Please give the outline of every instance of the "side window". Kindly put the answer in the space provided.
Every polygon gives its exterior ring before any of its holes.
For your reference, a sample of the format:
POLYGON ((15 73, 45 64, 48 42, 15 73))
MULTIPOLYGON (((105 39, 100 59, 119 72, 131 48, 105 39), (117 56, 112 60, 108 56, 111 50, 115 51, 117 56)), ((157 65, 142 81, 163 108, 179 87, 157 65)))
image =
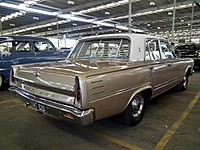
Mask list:
POLYGON ((54 47, 52 46, 53 45, 47 42, 36 41, 38 42, 33 42, 35 51, 38 52, 52 52, 56 51, 54 47))
POLYGON ((3 54, 9 54, 12 50, 12 42, 3 42, 5 43, 0 43, 0 53, 3 54))
POLYGON ((161 59, 159 48, 159 44, 157 39, 147 39, 146 42, 146 51, 145 60, 157 60, 161 59))
POLYGON ((31 50, 30 47, 30 43, 28 42, 14 42, 13 45, 15 49, 15 51, 20 52, 29 52, 31 50))
POLYGON ((175 58, 175 57, 172 50, 170 50, 170 46, 168 41, 164 40, 160 40, 161 54, 162 59, 171 59, 175 58))

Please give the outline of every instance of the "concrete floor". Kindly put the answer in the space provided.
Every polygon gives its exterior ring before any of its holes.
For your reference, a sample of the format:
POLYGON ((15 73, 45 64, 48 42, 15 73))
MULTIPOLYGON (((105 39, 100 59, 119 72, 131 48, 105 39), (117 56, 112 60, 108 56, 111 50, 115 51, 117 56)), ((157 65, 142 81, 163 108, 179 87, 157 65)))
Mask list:
POLYGON ((200 98, 199 100, 200 92, 200 72, 196 72, 189 80, 189 85, 187 91, 181 92, 178 93, 172 90, 167 92, 151 101, 148 106, 145 116, 140 124, 134 127, 128 127, 120 123, 117 118, 110 118, 99 121, 91 125, 83 126, 76 125, 40 114, 33 110, 25 107, 22 102, 7 90, 0 91, 0 150, 37 150, 44 149, 53 150, 68 149, 72 150, 89 149, 101 150, 106 149, 110 150, 127 149, 167 149, 186 150, 190 149, 195 150, 200 150, 200 98), (162 139, 164 135, 166 138, 162 139))

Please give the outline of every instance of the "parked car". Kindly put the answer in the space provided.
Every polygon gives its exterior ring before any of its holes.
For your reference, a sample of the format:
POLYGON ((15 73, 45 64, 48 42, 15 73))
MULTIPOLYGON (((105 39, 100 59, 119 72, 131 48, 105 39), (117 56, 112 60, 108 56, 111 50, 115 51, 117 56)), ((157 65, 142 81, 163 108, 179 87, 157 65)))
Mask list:
POLYGON ((188 79, 193 71, 193 59, 188 59, 176 58, 168 49, 169 45, 168 41, 158 37, 142 34, 110 34, 108 35, 101 35, 84 38, 78 42, 77 46, 71 51, 67 60, 50 63, 42 63, 23 65, 18 65, 12 66, 10 82, 11 86, 10 90, 15 92, 22 96, 26 106, 31 106, 41 113, 54 115, 69 121, 85 125, 89 124, 101 119, 120 114, 123 122, 129 125, 137 125, 142 119, 146 110, 147 101, 164 92, 174 87, 179 91, 186 90, 188 83, 188 79))
POLYGON ((40 62, 49 61, 53 61, 66 59, 66 58, 69 53, 70 52, 59 52, 52 43, 48 39, 35 37, 21 36, 0 36, 0 88, 2 87, 3 83, 9 79, 9 70, 11 65, 18 64, 22 64, 40 62))
POLYGON ((199 68, 200 70, 200 44, 184 44, 186 45, 181 45, 176 47, 175 52, 177 56, 184 58, 190 58, 194 59, 194 66, 195 68, 199 68))

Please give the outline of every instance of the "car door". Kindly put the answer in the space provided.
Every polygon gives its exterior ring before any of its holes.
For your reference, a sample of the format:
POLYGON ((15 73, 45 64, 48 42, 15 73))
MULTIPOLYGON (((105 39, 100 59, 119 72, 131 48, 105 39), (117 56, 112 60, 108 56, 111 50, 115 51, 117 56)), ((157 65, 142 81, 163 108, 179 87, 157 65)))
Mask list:
POLYGON ((35 52, 35 62, 36 62, 53 61, 65 59, 67 57, 68 53, 69 52, 61 52, 57 51, 57 50, 51 42, 47 41, 33 41, 33 45, 35 52))
POLYGON ((169 68, 168 67, 169 71, 168 73, 169 79, 169 84, 171 84, 173 86, 174 83, 176 86, 177 81, 181 79, 184 74, 182 67, 182 65, 178 62, 180 62, 178 57, 177 59, 176 57, 170 48, 168 41, 163 39, 160 39, 160 45, 162 57, 163 60, 165 60, 169 68))
POLYGON ((169 73, 169 68, 168 64, 165 59, 162 59, 162 57, 160 49, 159 39, 154 39, 148 38, 150 39, 146 39, 146 53, 145 62, 146 62, 148 67, 151 74, 154 91, 154 93, 153 93, 155 96, 161 93, 166 90, 166 87, 170 78, 168 75, 169 73))

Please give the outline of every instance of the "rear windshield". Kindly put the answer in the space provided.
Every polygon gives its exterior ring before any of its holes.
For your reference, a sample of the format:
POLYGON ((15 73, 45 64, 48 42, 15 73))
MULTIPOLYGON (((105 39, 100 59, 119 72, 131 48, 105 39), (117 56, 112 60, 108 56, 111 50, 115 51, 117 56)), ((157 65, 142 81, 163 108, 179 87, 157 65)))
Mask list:
POLYGON ((71 58, 111 58, 122 59, 126 59, 128 60, 130 48, 130 43, 129 39, 123 38, 113 38, 111 39, 97 39, 84 41, 80 41, 75 48, 70 57, 71 58))

